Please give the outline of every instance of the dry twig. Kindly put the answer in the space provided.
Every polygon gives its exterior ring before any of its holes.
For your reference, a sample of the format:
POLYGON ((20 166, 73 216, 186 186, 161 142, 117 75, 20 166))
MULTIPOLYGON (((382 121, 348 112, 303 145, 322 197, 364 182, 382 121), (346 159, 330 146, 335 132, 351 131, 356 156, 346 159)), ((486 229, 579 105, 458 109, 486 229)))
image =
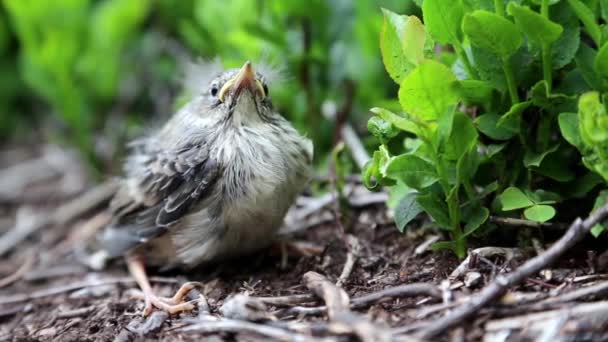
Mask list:
POLYGON ((338 286, 342 286, 343 283, 348 280, 352 272, 358 257, 361 251, 361 246, 359 240, 351 234, 346 235, 346 239, 348 246, 348 251, 346 261, 344 265, 343 269, 336 284, 338 286))
POLYGON ((345 291, 334 284, 321 275, 315 272, 310 271, 303 275, 304 284, 310 290, 325 301, 327 308, 328 317, 333 325, 337 326, 344 331, 353 333, 365 342, 370 341, 389 341, 391 336, 390 331, 373 324, 362 316, 354 313, 349 310, 349 298, 345 291))
POLYGON ((5 287, 21 279, 26 273, 30 271, 33 266, 36 259, 36 254, 30 253, 26 258, 22 265, 12 274, 4 278, 0 279, 0 288, 5 287))
POLYGON ((515 271, 507 275, 498 275, 492 283, 484 288, 479 294, 475 295, 467 305, 461 306, 456 309, 449 314, 437 320, 425 328, 419 333, 419 337, 426 339, 431 339, 451 328, 464 322, 485 306, 504 295, 509 288, 519 284, 527 278, 533 275, 554 262, 585 236, 595 224, 601 221, 608 216, 608 204, 593 212, 586 220, 576 219, 562 237, 543 253, 529 260, 515 271))

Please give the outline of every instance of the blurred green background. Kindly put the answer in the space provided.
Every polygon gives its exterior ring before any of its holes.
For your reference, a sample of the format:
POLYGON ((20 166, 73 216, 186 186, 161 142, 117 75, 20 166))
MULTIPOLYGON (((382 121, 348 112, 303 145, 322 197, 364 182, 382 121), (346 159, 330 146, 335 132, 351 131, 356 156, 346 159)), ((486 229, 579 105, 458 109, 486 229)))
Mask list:
POLYGON ((286 81, 270 87, 275 106, 301 130, 314 139, 319 161, 324 160, 333 140, 333 126, 321 114, 323 106, 332 105, 339 108, 351 108, 349 120, 364 133, 368 109, 374 106, 392 107, 397 89, 385 72, 380 59, 379 37, 382 21, 381 6, 400 13, 416 13, 417 9, 410 1, 398 0, 388 1, 313 0, 309 1, 259 0, 53 0, 4 0, 0 9, 0 139, 3 144, 57 142, 78 148, 96 170, 107 170, 121 158, 125 141, 138 135, 147 127, 161 124, 181 103, 180 73, 182 61, 189 58, 219 58, 225 67, 237 67, 247 60, 264 60, 285 69, 286 81))

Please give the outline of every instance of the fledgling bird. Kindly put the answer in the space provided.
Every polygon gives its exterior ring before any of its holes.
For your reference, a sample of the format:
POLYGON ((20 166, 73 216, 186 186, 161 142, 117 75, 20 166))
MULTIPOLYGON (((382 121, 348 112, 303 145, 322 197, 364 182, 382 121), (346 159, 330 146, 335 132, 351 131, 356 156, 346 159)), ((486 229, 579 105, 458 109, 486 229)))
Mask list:
POLYGON ((273 107, 264 75, 254 72, 251 62, 246 62, 242 68, 223 71, 196 94, 193 100, 176 113, 160 130, 134 142, 132 152, 125 162, 125 176, 121 180, 121 187, 111 202, 113 220, 100 237, 102 245, 111 256, 125 255, 129 269, 144 294, 145 302, 144 315, 150 314, 154 307, 173 313, 193 309, 193 304, 183 302, 183 298, 194 285, 185 283, 173 298, 158 297, 152 290, 145 272, 145 265, 154 265, 166 268, 178 267, 191 268, 197 265, 252 252, 270 245, 289 208, 308 181, 313 154, 312 142, 298 133, 273 107))

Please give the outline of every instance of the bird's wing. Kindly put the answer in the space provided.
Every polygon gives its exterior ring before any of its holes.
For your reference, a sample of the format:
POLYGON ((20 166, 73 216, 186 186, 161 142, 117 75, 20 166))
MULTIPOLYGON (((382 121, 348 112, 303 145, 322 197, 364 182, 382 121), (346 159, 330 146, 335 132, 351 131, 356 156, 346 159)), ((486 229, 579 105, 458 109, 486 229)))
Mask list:
POLYGON ((113 224, 105 230, 101 238, 101 242, 111 255, 119 255, 165 232, 182 218, 197 203, 209 195, 218 177, 219 169, 217 162, 210 158, 207 147, 203 144, 193 144, 174 150, 161 150, 155 148, 153 143, 145 143, 138 146, 139 150, 132 154, 126 165, 127 176, 123 181, 123 186, 117 193, 109 206, 114 216, 113 224))

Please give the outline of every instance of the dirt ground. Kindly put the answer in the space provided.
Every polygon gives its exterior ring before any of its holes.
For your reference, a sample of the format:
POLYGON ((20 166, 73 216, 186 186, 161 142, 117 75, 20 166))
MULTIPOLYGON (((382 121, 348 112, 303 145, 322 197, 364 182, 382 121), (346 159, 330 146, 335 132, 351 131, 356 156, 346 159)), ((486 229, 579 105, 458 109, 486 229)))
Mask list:
MULTIPOLYGON (((0 246, 11 238, 19 243, 5 248, 0 265, 0 341, 115 341, 150 340, 173 341, 360 340, 416 340, 413 334, 449 312, 457 305, 465 305, 477 292, 498 275, 510 272, 527 259, 544 250, 561 231, 544 232, 510 227, 505 235, 511 236, 503 245, 506 249, 479 249, 471 252, 471 258, 459 267, 460 261, 450 252, 429 250, 427 242, 443 237, 439 231, 420 227, 430 223, 422 216, 404 235, 396 230, 386 207, 372 202, 351 208, 347 235, 331 220, 321 220, 283 238, 287 242, 306 242, 316 253, 308 256, 296 255, 289 249, 273 248, 254 255, 216 265, 208 265, 189 272, 149 270, 156 292, 169 296, 185 281, 197 281, 204 285, 189 295, 198 305, 194 311, 171 316, 157 312, 146 318, 142 317, 143 301, 133 298, 136 285, 130 278, 122 260, 112 260, 103 270, 95 271, 81 264, 86 252, 74 248, 95 224, 104 208, 87 208, 87 213, 65 223, 58 219, 58 205, 63 199, 43 197, 15 198, 0 194, 0 246), (304 280, 312 270, 332 284, 338 282, 351 301, 351 306, 339 315, 325 310, 325 304, 331 307, 330 299, 312 295, 310 285, 304 280), (390 295, 386 290, 419 283, 434 295, 399 291, 390 295), (247 294, 247 302, 234 313, 225 306, 237 294, 247 294), (519 239, 513 237, 525 235, 530 242, 527 248, 515 248, 519 239), (275 303, 270 298, 287 296, 289 303, 275 303), (375 293, 383 294, 362 304, 360 299, 375 293), (352 271, 344 270, 351 253, 352 271), (33 217, 43 224, 28 224, 28 217, 33 217), (344 319, 345 315, 352 319, 352 326, 344 319), (357 242, 357 249, 345 242, 357 242), (21 235, 31 226, 38 228, 21 235)), ((473 318, 440 336, 438 340, 495 341, 545 340, 549 338, 561 341, 589 340, 608 340, 608 305, 604 300, 608 293, 607 278, 602 253, 606 241, 588 238, 553 267, 515 287, 501 301, 483 309, 473 318)), ((326 206, 308 215, 313 218, 333 212, 326 206)), ((84 181, 77 194, 92 186, 84 181)), ((81 195, 65 194, 68 201, 81 195)), ((70 175, 66 170, 55 182, 70 175)))

